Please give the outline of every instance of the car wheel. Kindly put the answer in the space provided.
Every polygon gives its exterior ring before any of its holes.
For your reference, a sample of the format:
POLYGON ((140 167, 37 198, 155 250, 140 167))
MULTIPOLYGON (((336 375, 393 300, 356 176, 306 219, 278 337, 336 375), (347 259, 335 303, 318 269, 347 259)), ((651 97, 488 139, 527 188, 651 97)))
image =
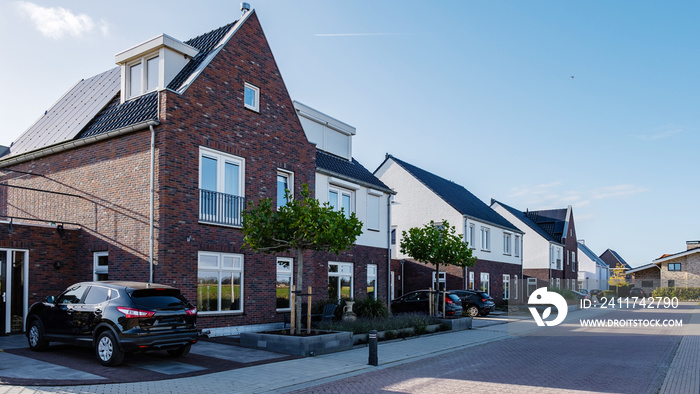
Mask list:
POLYGON ((123 361, 124 353, 119 347, 112 332, 108 331, 103 331, 98 337, 97 344, 95 347, 96 353, 101 364, 108 366, 117 366, 123 361))
POLYGON ((34 351, 42 351, 47 349, 49 341, 45 339, 44 331, 41 323, 38 319, 34 319, 30 324, 28 332, 28 341, 30 349, 34 351))
POLYGON ((479 312, 478 307, 477 307, 473 305, 467 308, 467 315, 473 317, 475 317, 479 315, 479 312))
POLYGON ((190 344, 174 349, 167 350, 167 351, 170 356, 174 358, 184 357, 185 356, 189 353, 191 348, 191 344, 190 344))

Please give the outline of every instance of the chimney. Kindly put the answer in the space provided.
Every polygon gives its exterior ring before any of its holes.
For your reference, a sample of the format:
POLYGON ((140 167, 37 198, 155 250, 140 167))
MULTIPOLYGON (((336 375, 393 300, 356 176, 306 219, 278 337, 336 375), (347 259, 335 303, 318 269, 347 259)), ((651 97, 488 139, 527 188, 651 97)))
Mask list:
POLYGON ((687 250, 691 250, 700 248, 700 241, 698 240, 694 240, 696 241, 686 241, 687 249, 687 250))
POLYGON ((577 242, 583 245, 585 245, 585 241, 584 239, 580 239, 578 240, 577 241, 577 242))
POLYGON ((241 8, 242 16, 246 14, 246 13, 250 11, 250 4, 246 2, 242 2, 241 4, 241 8))

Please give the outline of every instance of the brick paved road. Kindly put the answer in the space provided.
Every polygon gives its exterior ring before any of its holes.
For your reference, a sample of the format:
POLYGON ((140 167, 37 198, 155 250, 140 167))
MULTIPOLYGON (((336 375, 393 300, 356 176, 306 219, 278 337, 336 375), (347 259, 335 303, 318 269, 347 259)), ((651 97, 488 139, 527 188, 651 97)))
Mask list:
MULTIPOLYGON (((663 333, 656 329, 652 335, 645 335, 641 329, 636 332, 613 330, 603 334, 599 328, 593 336, 582 331, 577 337, 570 331, 567 336, 531 336, 517 337, 448 353, 440 356, 403 364, 297 391, 299 393, 359 393, 382 392, 428 393, 469 393, 498 392, 508 393, 585 391, 614 393, 657 393, 661 387, 681 338, 671 332, 663 333)), ((636 317, 647 318, 648 314, 644 311, 635 311, 636 317)), ((660 317, 659 311, 654 311, 654 318, 660 317)), ((626 310, 624 318, 630 317, 626 310)), ((581 331, 572 325, 572 330, 581 331)))

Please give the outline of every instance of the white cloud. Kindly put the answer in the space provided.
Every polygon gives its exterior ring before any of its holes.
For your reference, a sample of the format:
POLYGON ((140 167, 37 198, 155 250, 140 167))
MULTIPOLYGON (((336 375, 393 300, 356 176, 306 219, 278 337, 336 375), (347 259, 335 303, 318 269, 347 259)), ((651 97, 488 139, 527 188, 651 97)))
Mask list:
POLYGON ((580 188, 569 189, 560 182, 554 182, 546 184, 521 186, 513 189, 509 197, 517 202, 518 206, 523 209, 527 208, 533 210, 558 208, 564 206, 571 205, 578 208, 590 205, 594 201, 615 198, 622 198, 646 192, 649 190, 642 187, 630 184, 625 184, 615 185, 592 189, 586 189, 580 188))
POLYGON ((649 190, 635 185, 629 184, 621 184, 602 188, 598 189, 592 191, 592 198, 596 199, 600 199, 617 198, 629 196, 649 191, 649 190))
POLYGON ((109 27, 104 20, 100 20, 99 26, 95 23, 91 17, 85 14, 76 14, 62 7, 43 7, 30 2, 22 1, 18 1, 16 4, 21 13, 29 18, 37 29, 45 36, 54 39, 60 39, 65 36, 82 37, 88 36, 96 30, 99 30, 103 35, 107 34, 109 27))
POLYGON ((666 129, 652 134, 638 135, 637 137, 645 141, 657 141, 663 139, 669 138, 681 134, 684 130, 681 128, 672 128, 669 126, 667 126, 666 129))

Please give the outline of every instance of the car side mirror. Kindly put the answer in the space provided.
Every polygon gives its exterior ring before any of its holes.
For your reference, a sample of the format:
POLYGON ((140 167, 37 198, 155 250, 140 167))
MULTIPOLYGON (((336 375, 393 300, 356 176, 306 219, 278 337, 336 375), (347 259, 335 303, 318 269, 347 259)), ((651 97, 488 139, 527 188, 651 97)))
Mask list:
POLYGON ((47 296, 46 298, 46 302, 49 303, 54 304, 55 302, 55 297, 53 296, 47 296))

